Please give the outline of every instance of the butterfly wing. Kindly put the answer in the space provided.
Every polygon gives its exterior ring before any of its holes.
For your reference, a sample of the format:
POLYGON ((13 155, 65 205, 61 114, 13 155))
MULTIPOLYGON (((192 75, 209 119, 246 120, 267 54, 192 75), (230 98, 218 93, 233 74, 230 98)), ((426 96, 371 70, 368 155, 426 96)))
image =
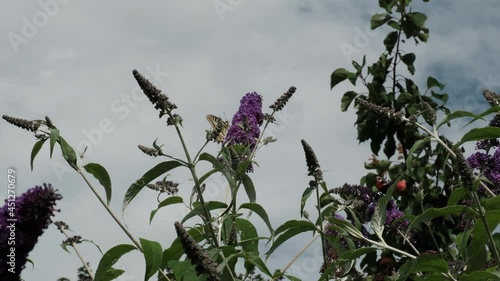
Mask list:
POLYGON ((206 116, 207 121, 208 121, 212 128, 212 130, 218 130, 220 127, 220 132, 216 139, 217 144, 218 143, 222 143, 223 142, 229 127, 229 121, 225 121, 221 118, 210 114, 206 116))

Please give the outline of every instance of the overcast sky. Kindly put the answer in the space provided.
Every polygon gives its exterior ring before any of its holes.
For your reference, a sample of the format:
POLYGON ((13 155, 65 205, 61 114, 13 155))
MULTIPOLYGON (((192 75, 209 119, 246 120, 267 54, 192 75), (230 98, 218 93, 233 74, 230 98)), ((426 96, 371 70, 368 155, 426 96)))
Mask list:
MULTIPOLYGON (((286 220, 299 219, 300 197, 309 180, 300 140, 305 139, 316 151, 330 189, 346 182, 355 183, 366 173, 362 165, 371 155, 368 144, 356 142, 355 112, 340 113, 340 99, 345 90, 367 90, 344 83, 329 91, 329 76, 338 67, 352 69, 351 60, 359 60, 366 53, 369 65, 375 61, 383 49, 382 41, 388 30, 369 31, 369 16, 379 10, 375 1, 273 1, 269 0, 165 1, 116 1, 42 0, 38 2, 8 1, 0 11, 0 73, 1 113, 28 119, 41 119, 48 114, 70 145, 79 150, 89 145, 84 163, 97 162, 106 167, 112 178, 113 192, 112 208, 119 213, 125 190, 149 169, 165 159, 152 159, 137 150, 137 144, 150 145, 156 138, 168 154, 182 157, 181 146, 172 127, 167 127, 147 99, 139 93, 131 72, 134 68, 151 79, 178 107, 177 113, 183 117, 184 135, 192 154, 204 143, 207 113, 231 119, 245 93, 255 91, 262 95, 265 109, 292 85, 297 87, 297 92, 268 133, 279 140, 257 154, 258 167, 252 175, 257 191, 258 201, 268 212, 275 228, 286 220)), ((423 92, 428 74, 446 83, 452 109, 483 110, 488 107, 481 99, 481 88, 500 92, 500 57, 497 50, 500 45, 500 2, 496 1, 447 1, 416 2, 415 10, 424 12, 429 16, 427 24, 431 31, 429 43, 416 47, 410 41, 403 47, 417 52, 415 80, 423 92)), ((43 148, 30 171, 30 152, 35 140, 32 135, 1 121, 1 172, 10 167, 17 169, 19 195, 30 187, 47 182, 59 189, 64 198, 58 205, 61 210, 54 219, 65 221, 76 234, 95 242, 105 251, 117 244, 130 243, 81 179, 67 167, 58 148, 50 160, 48 147, 43 148)), ((135 236, 158 241, 167 249, 175 235, 173 222, 182 219, 185 212, 176 206, 161 210, 150 226, 149 213, 156 208, 156 194, 145 189, 131 204, 125 215, 128 225, 135 236)), ((64 276, 76 281, 76 269, 81 265, 76 255, 65 252, 58 246, 64 238, 52 225, 40 239, 30 257, 35 265, 24 270, 24 280, 54 280, 64 276)), ((306 280, 315 280, 321 261, 318 242, 289 270, 306 280)), ((269 259, 270 270, 283 268, 310 238, 309 234, 286 244, 269 259)), ((145 262, 138 251, 124 257, 116 266, 127 271, 120 280, 143 280, 145 262)), ((226 186, 215 176, 208 182, 207 197, 212 200, 224 200, 226 186)), ((186 171, 177 170, 170 173, 172 179, 180 182, 181 195, 189 194, 192 184, 186 171)), ((79 249, 95 270, 101 255, 92 244, 82 244, 79 249)), ((260 219, 253 217, 262 237, 269 234, 260 219)), ((218 146, 211 144, 205 150, 214 154, 218 146)), ((456 141, 461 132, 455 131, 450 137, 456 141)), ((313 214, 313 203, 305 208, 313 214)))

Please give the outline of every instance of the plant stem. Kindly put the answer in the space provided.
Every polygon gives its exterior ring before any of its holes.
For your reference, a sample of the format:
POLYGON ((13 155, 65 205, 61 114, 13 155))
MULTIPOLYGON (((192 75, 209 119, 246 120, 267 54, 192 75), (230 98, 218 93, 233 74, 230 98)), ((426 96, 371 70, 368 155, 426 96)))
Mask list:
POLYGON ((115 221, 126 234, 139 250, 142 252, 142 248, 140 244, 135 238, 129 231, 127 228, 120 220, 107 204, 104 199, 100 195, 84 173, 78 167, 77 171, 82 177, 87 184, 95 195, 106 210, 112 217, 115 221))
POLYGON ((324 235, 323 220, 323 216, 322 216, 320 199, 319 190, 319 186, 316 186, 317 207, 318 211, 319 221, 320 233, 321 239, 322 251, 324 264, 326 267, 326 251, 324 235))
MULTIPOLYGON (((77 244, 72 242, 70 245, 72 246, 75 251, 77 255, 81 261, 86 270, 90 276, 92 281, 93 281, 95 277, 93 272, 92 271, 88 266, 86 261, 84 260, 83 256, 79 252, 77 244)), ((60 228, 60 230, 66 237, 68 239, 70 238, 64 229, 65 228, 60 228)))
POLYGON ((288 269, 298 258, 300 256, 304 253, 306 249, 310 247, 315 240, 320 236, 316 234, 306 246, 293 257, 290 261, 280 272, 284 274, 288 269))

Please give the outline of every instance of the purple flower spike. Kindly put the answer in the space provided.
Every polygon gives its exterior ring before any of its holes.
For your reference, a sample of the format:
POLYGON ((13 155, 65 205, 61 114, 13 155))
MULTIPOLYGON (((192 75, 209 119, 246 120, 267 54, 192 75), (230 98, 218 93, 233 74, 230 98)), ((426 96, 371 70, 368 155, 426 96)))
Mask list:
POLYGON ((6 200, 4 205, 0 210, 0 252, 2 255, 0 258, 0 280, 10 280, 15 281, 20 280, 20 273, 24 268, 29 253, 34 247, 37 242, 39 237, 52 221, 51 218, 54 214, 56 201, 62 199, 61 195, 54 190, 51 185, 44 184, 44 187, 38 186, 32 188, 14 200, 10 201, 6 200), (10 259, 9 255, 15 255, 14 262, 9 264, 10 259))
POLYGON ((262 97, 255 92, 251 93, 247 93, 241 100, 239 109, 232 119, 232 124, 228 131, 225 141, 229 144, 240 144, 248 146, 253 150, 260 135, 260 130, 259 126, 261 126, 263 122, 264 116, 262 112, 262 97))

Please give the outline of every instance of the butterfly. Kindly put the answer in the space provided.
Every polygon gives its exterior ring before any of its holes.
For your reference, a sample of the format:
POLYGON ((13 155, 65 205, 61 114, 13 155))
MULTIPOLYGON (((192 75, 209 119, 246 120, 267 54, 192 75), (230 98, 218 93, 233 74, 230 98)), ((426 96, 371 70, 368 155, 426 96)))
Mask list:
MULTIPOLYGON (((394 184, 395 181, 387 182, 387 180, 380 176, 378 176, 377 175, 375 184, 378 190, 383 193, 385 194, 390 186, 394 184)), ((398 181, 396 184, 396 191, 403 192, 406 190, 407 186, 406 180, 403 179, 403 180, 398 181)))
POLYGON ((220 130, 220 132, 218 136, 217 136, 215 140, 218 144, 223 142, 229 127, 229 123, 227 120, 225 121, 221 118, 210 114, 206 116, 207 121, 208 121, 212 128, 212 130, 216 131, 220 130))

